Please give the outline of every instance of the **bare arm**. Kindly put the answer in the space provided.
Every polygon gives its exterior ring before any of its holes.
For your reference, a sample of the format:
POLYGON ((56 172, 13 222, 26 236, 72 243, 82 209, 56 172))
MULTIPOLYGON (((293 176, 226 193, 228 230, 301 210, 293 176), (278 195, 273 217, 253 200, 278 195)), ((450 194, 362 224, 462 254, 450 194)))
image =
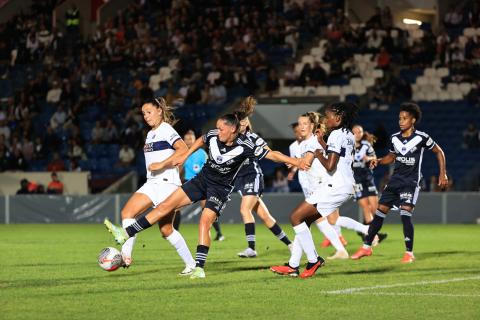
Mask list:
POLYGON ((156 162, 149 165, 148 170, 153 172, 154 171, 160 171, 169 168, 175 167, 183 156, 188 153, 188 148, 185 143, 181 138, 174 143, 173 147, 175 151, 171 156, 164 160, 160 162, 156 162))
POLYGON ((370 168, 373 169, 380 164, 383 165, 388 165, 394 162, 395 160, 395 154, 393 153, 388 153, 387 155, 381 158, 375 158, 370 160, 370 168))
POLYGON ((437 144, 432 148, 432 152, 435 153, 439 164, 439 169, 440 169, 438 181, 438 185, 442 188, 446 188, 448 185, 448 179, 446 171, 446 160, 445 155, 441 147, 437 144))
POLYGON ((297 167, 302 170, 308 170, 310 166, 306 163, 305 163, 303 159, 293 158, 289 157, 278 151, 270 151, 265 157, 265 158, 275 162, 285 163, 297 167))
POLYGON ((187 153, 182 157, 178 159, 178 163, 176 165, 182 166, 188 157, 196 151, 205 145, 203 138, 203 136, 202 136, 198 138, 197 138, 193 145, 189 148, 187 153))
POLYGON ((336 169, 338 162, 339 158, 339 154, 332 152, 328 153, 327 157, 325 157, 323 153, 319 150, 316 150, 315 153, 316 158, 318 159, 328 172, 334 171, 336 169))

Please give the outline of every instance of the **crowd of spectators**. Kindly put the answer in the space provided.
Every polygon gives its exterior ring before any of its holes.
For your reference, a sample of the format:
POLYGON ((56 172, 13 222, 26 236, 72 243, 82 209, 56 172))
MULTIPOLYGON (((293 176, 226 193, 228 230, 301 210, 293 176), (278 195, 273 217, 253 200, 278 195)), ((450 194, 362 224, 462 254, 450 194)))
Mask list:
MULTIPOLYGON (((0 108, 0 170, 27 170, 32 160, 43 160, 49 170, 81 170, 79 164, 88 161, 87 147, 93 144, 125 144, 136 151, 141 144, 145 129, 139 107, 154 96, 164 96, 169 103, 179 106, 197 104, 220 105, 226 102, 232 88, 241 88, 250 94, 259 89, 261 82, 268 78, 267 86, 274 86, 278 78, 275 66, 279 56, 295 57, 301 45, 301 37, 305 34, 316 35, 328 19, 325 1, 309 1, 301 8, 296 1, 160 1, 136 1, 97 28, 93 35, 85 40, 71 30, 63 31, 52 27, 51 13, 58 1, 35 2, 29 14, 17 14, 6 23, 0 25, 0 76, 9 80, 13 89, 8 97, 1 93, 4 98, 0 108), (168 65, 173 58, 175 63, 171 68, 171 77, 149 87, 149 77, 159 72, 160 67, 168 65), (81 116, 93 112, 97 121, 93 127, 81 116), (83 131, 87 124, 91 130, 87 135, 83 131)), ((134 163, 129 154, 119 150, 117 162, 121 167, 134 163)), ((327 1, 329 7, 336 1, 327 1)))
MULTIPOLYGON (((365 24, 353 24, 341 9, 335 15, 330 17, 328 24, 322 30, 322 38, 327 40, 322 62, 330 64, 330 71, 324 70, 320 63, 310 64, 305 64, 300 72, 296 72, 293 64, 288 67, 283 76, 286 86, 309 86, 347 84, 349 79, 361 75, 354 61, 354 54, 371 54, 371 58, 377 69, 384 70, 384 78, 378 79, 374 86, 369 89, 368 96, 369 100, 390 103, 396 100, 410 99, 412 94, 410 86, 411 78, 401 76, 411 70, 419 70, 429 67, 437 67, 444 66, 450 68, 450 75, 448 81, 478 83, 480 79, 480 35, 464 38, 459 38, 465 28, 479 28, 479 5, 478 1, 463 1, 456 5, 452 5, 446 14, 438 32, 434 34, 430 24, 424 22, 420 28, 423 32, 423 37, 413 37, 409 31, 394 26, 391 11, 388 6, 382 9, 377 7, 374 15, 365 24)), ((480 105, 478 91, 474 85, 469 99, 480 105)), ((270 86, 271 90, 276 90, 276 86, 270 86)))

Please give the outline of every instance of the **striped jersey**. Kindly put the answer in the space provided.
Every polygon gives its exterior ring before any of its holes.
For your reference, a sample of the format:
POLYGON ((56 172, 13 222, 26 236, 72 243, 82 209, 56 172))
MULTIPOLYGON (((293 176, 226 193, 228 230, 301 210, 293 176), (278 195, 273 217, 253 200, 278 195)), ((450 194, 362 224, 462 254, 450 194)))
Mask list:
POLYGON ((389 152, 395 154, 394 171, 388 184, 397 183, 404 185, 418 185, 422 177, 421 170, 423 155, 425 149, 431 150, 436 144, 428 134, 419 130, 415 130, 409 137, 403 137, 400 131, 391 136, 389 152))
POLYGON ((354 177, 356 182, 359 183, 363 181, 369 180, 373 178, 373 171, 369 167, 369 162, 364 162, 364 157, 366 156, 370 157, 375 156, 375 152, 371 144, 366 140, 361 140, 359 147, 355 146, 355 150, 353 166, 354 177))
MULTIPOLYGON (((263 177, 263 173, 257 159, 252 160, 248 159, 247 159, 245 163, 241 168, 238 174, 239 178, 241 176, 245 176, 253 174, 256 175, 262 175, 263 177)), ((256 147, 261 147, 263 148, 267 146, 267 143, 264 141, 265 140, 255 133, 249 131, 244 135, 248 138, 253 142, 256 147)))
POLYGON ((181 139, 181 138, 174 128, 169 123, 162 122, 159 127, 154 130, 150 130, 147 134, 146 140, 144 146, 144 153, 147 172, 147 179, 155 179, 179 185, 181 185, 178 168, 170 168, 157 172, 152 172, 148 170, 150 164, 163 161, 172 155, 175 151, 173 146, 177 140, 181 139))
POLYGON ((263 159, 270 151, 262 146, 256 146, 246 135, 240 134, 229 147, 218 139, 218 130, 210 130, 210 131, 202 137, 208 148, 208 158, 206 163, 201 172, 207 181, 218 185, 231 186, 239 171, 246 161, 255 161, 263 159))

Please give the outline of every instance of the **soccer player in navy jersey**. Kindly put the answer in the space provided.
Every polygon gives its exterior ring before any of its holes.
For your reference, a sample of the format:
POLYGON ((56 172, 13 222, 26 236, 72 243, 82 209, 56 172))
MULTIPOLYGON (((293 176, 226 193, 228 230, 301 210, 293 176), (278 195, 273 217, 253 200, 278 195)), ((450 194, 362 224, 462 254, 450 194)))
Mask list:
MULTIPOLYGON (((238 256, 244 258, 253 258, 257 256, 255 248, 256 243, 255 232, 255 220, 253 214, 253 210, 261 218, 265 225, 273 234, 277 238, 290 248, 291 242, 288 237, 270 213, 266 205, 261 198, 264 187, 264 179, 262 170, 257 160, 252 161, 248 161, 240 170, 235 181, 235 190, 239 192, 242 197, 240 208, 240 212, 243 220, 248 247, 244 250, 238 253, 238 256)), ((237 111, 240 117, 240 132, 248 137, 256 147, 261 147, 268 148, 267 144, 262 138, 252 131, 252 127, 249 118, 253 113, 257 102, 251 95, 243 100, 237 111)))
POLYGON ((418 130, 414 127, 420 122, 422 114, 418 105, 414 103, 405 103, 400 106, 399 119, 400 131, 392 135, 389 152, 385 157, 371 160, 370 168, 375 168, 378 164, 387 165, 394 163, 394 171, 380 198, 378 207, 369 228, 364 244, 351 258, 356 259, 372 255, 371 245, 374 237, 380 230, 386 215, 393 206, 399 207, 403 228, 406 251, 401 262, 406 263, 412 263, 415 259, 413 252, 414 228, 411 220, 420 189, 419 184, 422 177, 421 168, 424 149, 432 150, 436 155, 440 169, 438 183, 441 188, 445 188, 448 184, 448 179, 446 171, 446 161, 444 153, 441 147, 433 141, 427 133, 418 130))
POLYGON ((183 163, 188 156, 204 145, 208 147, 208 158, 207 162, 198 175, 183 185, 158 206, 145 216, 138 217, 134 223, 125 229, 117 226, 111 225, 109 229, 117 242, 122 244, 129 238, 153 225, 165 217, 171 211, 197 201, 207 200, 201 215, 199 225, 199 241, 196 254, 196 267, 191 276, 192 279, 205 278, 204 266, 210 246, 210 229, 213 223, 221 214, 229 199, 237 173, 246 161, 251 161, 264 158, 277 162, 283 162, 298 167, 303 170, 309 168, 303 160, 288 157, 279 152, 270 150, 259 146, 255 146, 249 138, 239 133, 241 117, 236 114, 226 114, 218 119, 216 125, 217 129, 209 132, 196 140, 183 159, 179 159, 179 164, 183 163))

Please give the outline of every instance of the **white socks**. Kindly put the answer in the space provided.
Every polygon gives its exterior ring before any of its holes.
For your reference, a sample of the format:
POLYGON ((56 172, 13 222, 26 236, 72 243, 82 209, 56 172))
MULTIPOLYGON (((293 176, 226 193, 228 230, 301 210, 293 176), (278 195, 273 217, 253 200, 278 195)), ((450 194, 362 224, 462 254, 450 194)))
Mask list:
POLYGON ((366 235, 368 234, 368 230, 369 226, 360 223, 351 218, 347 217, 340 216, 337 220, 336 225, 340 227, 343 227, 349 229, 354 230, 363 234, 366 235))
POLYGON ((301 260, 301 259, 303 252, 302 247, 299 240, 295 237, 292 243, 291 256, 289 262, 289 266, 295 268, 299 267, 301 260))
POLYGON ((196 263, 192 256, 190 251, 183 237, 178 231, 174 229, 171 235, 165 238, 168 240, 172 246, 174 246, 177 251, 177 252, 184 262, 186 266, 193 267, 195 267, 196 263))
POLYGON ((298 225, 293 227, 296 234, 296 239, 298 239, 304 252, 306 253, 308 261, 311 263, 315 263, 318 261, 318 257, 310 230, 305 222, 298 225))
POLYGON ((332 225, 332 226, 337 234, 339 236, 341 236, 342 235, 341 228, 340 226, 336 225, 332 225))
POLYGON ((345 247, 344 247, 339 238, 339 236, 334 227, 328 222, 329 221, 325 219, 316 224, 319 229, 331 243, 334 248, 338 251, 346 251, 345 247))
MULTIPOLYGON (((134 246, 136 239, 137 235, 133 235, 135 236, 128 238, 124 244, 122 246, 121 252, 123 257, 130 258, 132 257, 133 246, 134 246)), ((127 218, 122 221, 122 226, 124 229, 136 222, 136 220, 134 219, 127 218)))

